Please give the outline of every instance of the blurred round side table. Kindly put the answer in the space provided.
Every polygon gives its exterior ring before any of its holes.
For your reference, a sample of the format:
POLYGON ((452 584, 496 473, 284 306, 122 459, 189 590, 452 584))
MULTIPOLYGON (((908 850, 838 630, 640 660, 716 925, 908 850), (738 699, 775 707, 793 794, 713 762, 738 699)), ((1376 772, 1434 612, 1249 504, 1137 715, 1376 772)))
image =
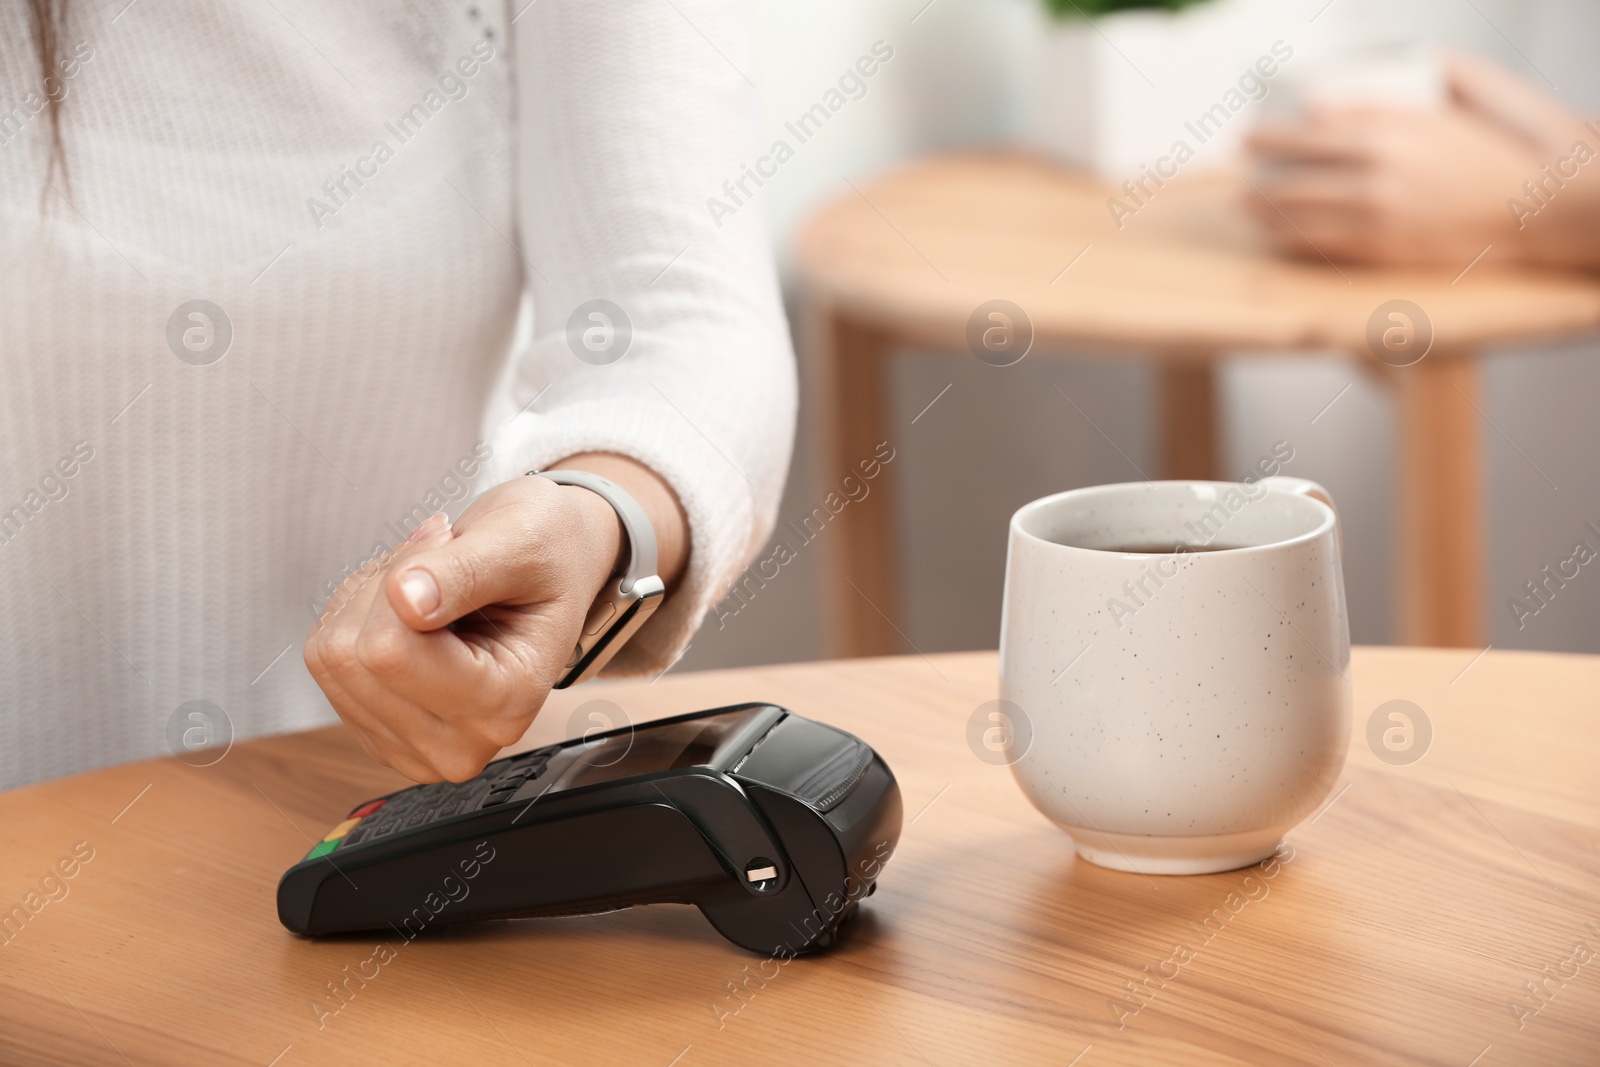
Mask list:
MULTIPOLYGON (((1397 403, 1398 631, 1404 643, 1478 647, 1484 639, 1483 407, 1477 354, 1489 342, 1549 340, 1600 329, 1600 278, 1496 266, 1492 252, 1454 270, 1375 270, 1279 258, 1261 246, 1242 209, 1249 187, 1239 175, 1179 176, 1115 222, 1107 198, 1123 194, 1090 178, 1028 157, 982 154, 929 158, 852 187, 805 223, 796 245, 803 288, 802 357, 810 362, 813 475, 825 486, 896 433, 888 426, 886 376, 889 355, 906 346, 965 351, 974 312, 992 300, 1010 301, 1025 313, 1037 355, 1077 344, 1158 364, 1164 477, 1219 478, 1213 371, 1218 361, 1263 352, 1312 349, 1357 365, 1388 383, 1397 403), (1378 360, 1367 338, 1374 318, 1401 350, 1378 360), (1397 298, 1421 307, 1427 320, 1374 314, 1397 298)), ((903 649, 892 619, 898 605, 893 500, 883 488, 852 508, 850 520, 826 540, 825 618, 833 655, 882 655, 903 649)), ((994 338, 1004 349, 1009 330, 1025 327, 1002 313, 994 338)))

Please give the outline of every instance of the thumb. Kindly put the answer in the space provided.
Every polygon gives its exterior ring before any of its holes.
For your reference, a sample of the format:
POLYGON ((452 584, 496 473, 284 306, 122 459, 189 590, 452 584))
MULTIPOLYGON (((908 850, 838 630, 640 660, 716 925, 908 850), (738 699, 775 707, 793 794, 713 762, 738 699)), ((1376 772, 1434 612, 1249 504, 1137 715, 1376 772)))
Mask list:
POLYGON ((514 549, 506 541, 506 534, 493 523, 479 523, 454 531, 444 522, 431 529, 419 528, 413 543, 390 570, 384 583, 387 601, 399 619, 415 631, 437 630, 483 607, 513 598, 519 591, 521 568, 516 565, 514 549))
POLYGON ((1565 144, 1571 123, 1558 102, 1502 65, 1481 57, 1454 52, 1447 57, 1445 65, 1446 79, 1452 96, 1457 104, 1476 113, 1535 148, 1544 148, 1565 144))

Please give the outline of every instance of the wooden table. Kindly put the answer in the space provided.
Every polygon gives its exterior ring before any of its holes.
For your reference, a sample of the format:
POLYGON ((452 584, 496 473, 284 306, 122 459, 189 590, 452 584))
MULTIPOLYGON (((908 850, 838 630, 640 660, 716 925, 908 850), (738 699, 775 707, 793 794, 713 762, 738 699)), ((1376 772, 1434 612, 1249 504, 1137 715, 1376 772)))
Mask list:
MULTIPOLYGON (((846 192, 811 219, 798 237, 796 252, 806 303, 800 338, 812 381, 810 412, 818 500, 884 440, 900 440, 905 428, 887 425, 887 357, 911 344, 965 352, 969 319, 981 304, 999 298, 1020 306, 1032 324, 1035 359, 1072 345, 1160 363, 1163 476, 1237 479, 1243 472, 1220 469, 1213 372, 1220 359, 1314 348, 1377 376, 1391 387, 1397 404, 1398 632, 1406 643, 1483 647, 1484 514, 1482 440, 1486 431, 1477 355, 1489 343, 1567 337, 1600 329, 1600 281, 1582 276, 1499 268, 1493 250, 1465 272, 1370 270, 1282 259, 1263 250, 1243 211, 1248 188, 1238 176, 1179 179, 1161 189, 1118 229, 1106 204, 1115 191, 1068 171, 1022 157, 971 155, 922 161, 846 192), (1432 320, 1433 346, 1417 364, 1399 369, 1377 361, 1367 343, 1368 322, 1380 305, 1398 298, 1411 300, 1432 320)), ((831 651, 838 656, 907 651, 891 620, 900 618, 893 497, 885 484, 855 506, 822 546, 833 562, 822 570, 831 651)))
POLYGON ((897 773, 907 809, 904 833, 877 891, 831 954, 782 964, 764 962, 725 943, 692 908, 659 906, 603 916, 431 929, 395 954, 319 1031, 325 986, 373 955, 377 938, 299 939, 278 926, 273 899, 277 876, 358 800, 399 785, 337 728, 241 744, 208 769, 164 759, 118 767, 0 795, 0 901, 9 908, 82 841, 93 856, 0 950, 0 1062, 11 1064, 610 1064, 691 1067, 710 1064, 1103 1065, 1285 1064, 1594 1065, 1600 1044, 1600 961, 1568 963, 1578 941, 1600 954, 1599 658, 1549 654, 1361 648, 1353 665, 1357 726, 1340 792, 1315 818, 1293 831, 1276 870, 1153 879, 1076 862, 1068 838, 1027 805, 1006 769, 977 760, 964 740, 968 717, 997 691, 993 653, 864 660, 682 675, 652 685, 603 683, 557 694, 524 743, 552 741, 579 702, 604 696, 638 720, 745 699, 770 699, 855 731, 877 747, 897 773), (1430 750, 1409 767, 1380 763, 1362 737, 1371 709, 1395 697, 1421 705, 1435 730, 1430 750), (1168 964, 1178 943, 1193 956, 1147 998, 1127 988, 1168 964), (1525 982, 1545 983, 1541 1001, 1529 1000, 1525 982), (1579 973, 1557 985, 1545 968, 1579 973), (1211 916, 1211 941, 1195 930, 1211 916))

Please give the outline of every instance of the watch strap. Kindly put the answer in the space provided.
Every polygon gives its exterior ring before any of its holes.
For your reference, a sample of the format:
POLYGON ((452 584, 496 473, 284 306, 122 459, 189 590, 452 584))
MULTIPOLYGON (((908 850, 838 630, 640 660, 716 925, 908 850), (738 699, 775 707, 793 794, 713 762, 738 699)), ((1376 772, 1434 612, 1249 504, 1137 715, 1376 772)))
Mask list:
POLYGON ((657 576, 657 545, 653 527, 645 511, 627 491, 607 478, 585 471, 556 469, 528 471, 528 475, 536 475, 561 485, 576 486, 590 490, 605 499, 618 514, 629 543, 629 559, 623 570, 620 591, 625 594, 632 592, 638 580, 657 576))

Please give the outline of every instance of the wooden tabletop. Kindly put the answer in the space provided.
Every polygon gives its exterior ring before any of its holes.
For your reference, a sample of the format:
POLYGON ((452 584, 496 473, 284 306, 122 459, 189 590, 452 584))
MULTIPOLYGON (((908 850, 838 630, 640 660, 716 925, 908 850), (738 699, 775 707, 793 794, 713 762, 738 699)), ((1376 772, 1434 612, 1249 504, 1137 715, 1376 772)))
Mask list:
POLYGON ((1040 338, 1056 342, 1148 348, 1169 359, 1188 350, 1205 357, 1218 351, 1325 349, 1365 353, 1368 318, 1379 305, 1401 297, 1421 306, 1434 324, 1437 354, 1460 354, 1487 342, 1568 336, 1600 329, 1600 280, 1580 275, 1505 267, 1492 249, 1477 263, 1430 270, 1373 270, 1269 255, 1246 215, 1244 198, 1255 195, 1240 173, 1177 177, 1117 227, 1106 201, 1120 192, 1075 172, 1024 156, 977 153, 919 161, 857 185, 812 217, 797 239, 796 258, 809 289, 861 321, 891 321, 897 330, 947 348, 964 348, 967 319, 979 304, 1000 297, 1026 310, 1040 338))
POLYGON ((63 860, 73 872, 0 949, 0 1061, 9 1064, 641 1064, 647 1067, 792 1064, 1173 1064, 1593 1064, 1600 1045, 1600 657, 1366 648, 1354 658, 1356 728, 1340 793, 1312 820, 1292 831, 1275 867, 1192 878, 1145 878, 1077 862, 1068 838, 1027 805, 1006 769, 977 760, 964 739, 969 715, 997 692, 993 652, 851 661, 671 676, 654 685, 604 683, 556 694, 524 744, 554 741, 578 703, 605 697, 637 721, 713 705, 765 698, 854 731, 878 748, 898 775, 908 813, 898 852, 836 951, 779 965, 732 948, 691 907, 657 906, 602 916, 441 928, 390 949, 376 976, 330 1016, 325 985, 374 956, 378 938, 298 939, 278 925, 273 899, 277 877, 355 802, 398 785, 337 728, 241 744, 207 769, 165 760, 131 764, 0 795, 0 906, 20 905, 63 860), (1427 755, 1406 767, 1382 763, 1364 741, 1368 713, 1391 698, 1415 702, 1433 724, 1427 755))

